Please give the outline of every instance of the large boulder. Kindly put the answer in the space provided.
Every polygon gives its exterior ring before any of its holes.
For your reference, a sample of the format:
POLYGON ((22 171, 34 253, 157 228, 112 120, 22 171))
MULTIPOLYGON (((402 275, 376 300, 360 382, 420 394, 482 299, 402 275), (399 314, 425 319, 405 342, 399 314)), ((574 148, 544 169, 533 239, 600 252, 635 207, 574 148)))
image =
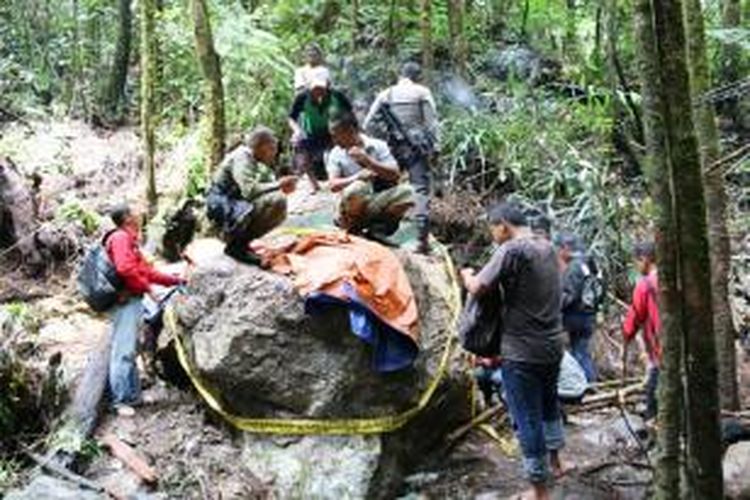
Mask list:
MULTIPOLYGON (((447 345, 454 340, 455 289, 443 258, 417 256, 403 250, 398 253, 414 292, 419 312, 421 352, 412 367, 395 373, 377 373, 372 366, 372 349, 350 333, 349 316, 342 310, 335 309, 314 317, 305 314, 304 303, 288 277, 240 264, 222 255, 218 243, 214 251, 202 251, 187 298, 176 305, 177 329, 181 332, 192 367, 229 413, 245 417, 288 418, 371 418, 397 415, 414 407, 438 373, 447 345)), ((247 434, 244 456, 264 478, 272 479, 281 497, 295 494, 304 482, 305 489, 325 497, 386 497, 396 492, 404 475, 418 460, 442 443, 443 436, 469 417, 469 382, 456 348, 428 405, 398 432, 363 436, 284 438, 247 434)))
POLYGON ((750 476, 748 473, 750 470, 750 442, 744 441, 733 445, 729 447, 724 457, 723 464, 723 472, 725 483, 725 492, 728 498, 739 499, 750 499, 750 476))

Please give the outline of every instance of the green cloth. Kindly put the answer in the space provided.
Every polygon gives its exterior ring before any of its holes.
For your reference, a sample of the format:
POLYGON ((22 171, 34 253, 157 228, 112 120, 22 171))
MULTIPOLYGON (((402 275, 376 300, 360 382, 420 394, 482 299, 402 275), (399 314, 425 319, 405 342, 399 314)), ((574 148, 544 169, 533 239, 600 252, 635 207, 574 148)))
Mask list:
POLYGON ((221 186, 230 185, 232 180, 237 186, 243 199, 251 200, 261 192, 276 185, 276 178, 274 170, 270 167, 254 159, 251 149, 244 145, 240 145, 228 154, 221 163, 215 181, 221 186))
POLYGON ((290 115, 291 119, 299 123, 300 126, 309 140, 328 140, 329 136, 328 125, 329 119, 344 111, 352 111, 352 106, 348 99, 341 92, 331 89, 320 104, 316 104, 312 98, 310 92, 304 92, 298 95, 294 101, 290 115))

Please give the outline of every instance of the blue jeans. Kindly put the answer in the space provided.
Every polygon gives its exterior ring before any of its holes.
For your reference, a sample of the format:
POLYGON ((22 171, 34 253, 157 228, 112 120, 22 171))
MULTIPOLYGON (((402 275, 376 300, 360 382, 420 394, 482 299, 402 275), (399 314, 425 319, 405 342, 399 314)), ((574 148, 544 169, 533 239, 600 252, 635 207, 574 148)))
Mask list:
POLYGON ((593 314, 568 314, 564 316, 564 326, 569 335, 571 353, 581 366, 589 383, 595 382, 597 377, 595 365, 590 353, 589 345, 593 334, 594 328, 595 318, 593 314))
POLYGON ((112 329, 111 333, 112 339, 109 369, 109 387, 113 404, 131 404, 139 402, 141 394, 140 381, 136 363, 138 336, 142 324, 143 308, 140 297, 133 297, 124 302, 115 306, 112 312, 112 329))
POLYGON ((657 416, 658 410, 657 397, 657 393, 660 370, 657 366, 649 366, 647 370, 646 395, 646 411, 643 416, 645 420, 650 420, 657 416))
POLYGON ((564 436, 557 394, 557 383, 559 375, 559 363, 549 364, 537 364, 504 360, 502 366, 503 381, 507 405, 516 428, 516 434, 522 450, 524 471, 529 481, 534 484, 546 483, 550 478, 550 474, 548 458, 549 452, 561 449, 564 445, 564 436))

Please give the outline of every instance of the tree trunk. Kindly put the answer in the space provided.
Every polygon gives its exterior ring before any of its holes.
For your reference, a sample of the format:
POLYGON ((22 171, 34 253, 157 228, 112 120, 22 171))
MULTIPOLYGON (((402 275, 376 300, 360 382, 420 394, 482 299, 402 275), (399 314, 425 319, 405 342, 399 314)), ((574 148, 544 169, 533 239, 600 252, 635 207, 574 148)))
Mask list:
POLYGON ((191 0, 191 5, 194 22, 194 28, 196 51, 204 78, 208 133, 207 140, 207 150, 208 162, 212 171, 219 164, 224 154, 225 140, 225 126, 224 103, 222 76, 220 59, 214 48, 208 10, 205 0, 191 0))
POLYGON ((570 61, 575 61, 578 53, 577 17, 576 0, 566 0, 566 19, 565 34, 563 44, 564 57, 570 61))
POLYGON ((422 39, 422 59, 423 73, 426 81, 430 81, 432 72, 434 68, 434 58, 432 40, 432 0, 421 0, 421 15, 420 19, 422 39))
POLYGON ((691 493, 697 498, 723 498, 722 457, 720 429, 716 345, 714 338, 710 281, 711 277, 707 235, 705 202, 699 150, 693 123, 689 75, 687 65, 682 5, 681 0, 654 0, 656 37, 660 55, 661 82, 665 99, 667 140, 674 193, 674 205, 677 218, 679 245, 679 271, 683 310, 682 325, 686 340, 685 365, 687 388, 688 475, 691 493))
POLYGON ((467 52, 467 48, 464 30, 464 24, 465 4, 464 0, 448 0, 448 7, 449 27, 453 60, 457 71, 461 76, 466 76, 467 52))
POLYGON ((352 50, 356 50, 360 34, 359 7, 359 0, 351 0, 351 12, 352 34, 352 50))
MULTIPOLYGON (((728 84, 740 80, 742 60, 742 50, 739 44, 735 43, 722 43, 720 47, 719 57, 720 65, 720 84, 728 84)), ((740 0, 722 0, 722 27, 725 29, 736 29, 741 27, 741 18, 742 16, 740 0)), ((737 126, 741 121, 741 114, 738 108, 739 103, 737 98, 732 98, 723 102, 720 108, 723 114, 730 118, 737 126)))
POLYGON ((144 163, 147 179, 146 193, 149 206, 149 211, 152 215, 155 211, 157 200, 157 195, 155 173, 155 126, 154 121, 155 113, 155 17, 154 0, 140 0, 141 56, 141 131, 144 153, 144 163))
POLYGON ((660 311, 662 323, 663 358, 659 383, 659 440, 661 451, 657 464, 656 485, 656 498, 663 499, 674 498, 680 490, 680 461, 683 400, 682 366, 683 334, 681 323, 682 307, 679 296, 678 275, 678 255, 677 226, 672 202, 671 175, 667 154, 665 123, 665 106, 660 82, 659 59, 653 24, 653 12, 650 0, 637 0, 635 7, 635 37, 639 44, 638 71, 641 76, 646 152, 645 170, 656 209, 656 237, 660 291, 660 311))
POLYGON ((130 51, 132 32, 132 12, 130 6, 131 0, 119 0, 119 28, 115 54, 105 97, 104 106, 108 114, 114 117, 120 115, 121 105, 124 101, 124 95, 129 63, 130 51))
MULTIPOLYGON (((735 335, 729 296, 729 278, 731 261, 730 246, 730 239, 726 224, 727 198, 722 171, 710 166, 720 158, 719 137, 713 107, 705 104, 694 109, 694 116, 701 154, 704 176, 711 256, 711 276, 714 331, 716 338, 719 363, 719 391, 722 408, 728 410, 739 410, 739 401, 736 364, 735 335)), ((711 88, 710 73, 706 50, 704 21, 701 0, 687 0, 684 7, 688 38, 688 52, 693 95, 701 95, 711 88)))

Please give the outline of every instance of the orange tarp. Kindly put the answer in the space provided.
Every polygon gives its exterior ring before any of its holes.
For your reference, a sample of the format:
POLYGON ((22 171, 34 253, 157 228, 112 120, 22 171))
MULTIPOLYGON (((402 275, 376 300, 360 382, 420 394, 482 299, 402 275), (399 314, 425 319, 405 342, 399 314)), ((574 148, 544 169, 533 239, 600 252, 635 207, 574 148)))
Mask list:
POLYGON ((418 314, 414 295, 406 274, 398 258, 392 250, 378 243, 339 232, 317 232, 295 237, 293 241, 277 247, 269 246, 267 240, 253 247, 265 258, 270 260, 273 271, 292 276, 296 287, 303 296, 315 291, 320 292, 345 300, 349 300, 343 285, 347 283, 353 286, 360 299, 382 320, 390 326, 407 335, 417 344, 419 337, 418 314))

